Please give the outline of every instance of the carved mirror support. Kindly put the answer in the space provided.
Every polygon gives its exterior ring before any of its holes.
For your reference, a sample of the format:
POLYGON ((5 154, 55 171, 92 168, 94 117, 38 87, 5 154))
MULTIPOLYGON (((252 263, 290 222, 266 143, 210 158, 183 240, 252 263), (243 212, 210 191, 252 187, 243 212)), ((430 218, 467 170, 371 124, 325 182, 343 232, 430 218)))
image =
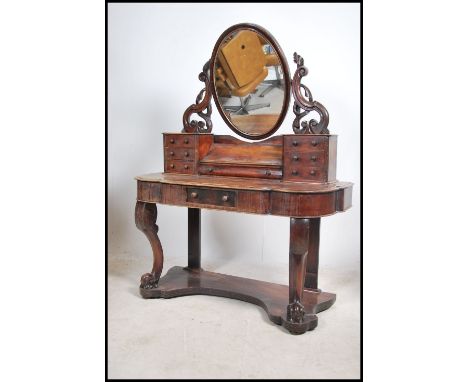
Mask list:
POLYGON ((312 93, 305 85, 301 84, 301 79, 308 74, 308 69, 304 65, 304 59, 296 53, 294 53, 294 61, 297 65, 297 68, 294 74, 292 82, 292 91, 294 99, 293 111, 296 116, 292 126, 295 134, 329 134, 328 126, 329 120, 328 110, 320 103, 313 100, 312 93), (313 119, 300 122, 301 119, 312 111, 319 113, 320 121, 313 119), (301 87, 304 91, 304 97, 301 92, 301 87))
POLYGON ((212 111, 211 100, 212 96, 210 88, 210 81, 208 72, 209 70, 210 60, 203 67, 202 71, 199 75, 199 80, 205 83, 205 88, 202 89, 197 96, 195 105, 193 104, 187 108, 183 115, 183 123, 184 127, 182 132, 191 133, 211 133, 212 129, 212 124, 211 117, 212 111), (190 120, 190 118, 193 113, 197 113, 204 121, 190 120), (206 113, 202 111, 206 109, 206 113))

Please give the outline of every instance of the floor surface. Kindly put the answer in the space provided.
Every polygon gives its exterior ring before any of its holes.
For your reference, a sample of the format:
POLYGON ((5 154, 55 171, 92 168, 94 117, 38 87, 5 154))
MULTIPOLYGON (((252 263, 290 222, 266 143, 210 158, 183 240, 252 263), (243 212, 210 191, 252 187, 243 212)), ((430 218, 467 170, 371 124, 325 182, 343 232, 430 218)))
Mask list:
MULTIPOLYGON (((108 378, 235 378, 239 379, 294 378, 302 379, 331 378, 360 378, 360 294, 358 265, 352 269, 335 269, 320 267, 319 288, 337 294, 337 300, 330 309, 318 314, 318 328, 298 336, 291 335, 283 328, 271 322, 262 308, 245 302, 210 296, 189 296, 170 299, 145 300, 139 296, 139 277, 151 269, 151 259, 127 255, 108 254, 108 378)), ((250 264, 230 262, 229 264, 203 263, 203 269, 212 271, 284 284, 288 283, 288 264, 250 264)), ((162 275, 173 265, 186 265, 186 259, 166 257, 162 275)))

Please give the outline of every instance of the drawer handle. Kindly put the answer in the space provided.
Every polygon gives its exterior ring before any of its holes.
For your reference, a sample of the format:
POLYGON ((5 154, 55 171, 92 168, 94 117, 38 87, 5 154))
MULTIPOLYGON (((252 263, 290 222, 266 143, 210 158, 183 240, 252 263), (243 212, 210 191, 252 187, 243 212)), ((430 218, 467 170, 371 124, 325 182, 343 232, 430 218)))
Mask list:
POLYGON ((294 141, 292 142, 293 146, 298 146, 298 142, 296 141, 294 141))
POLYGON ((293 170, 292 173, 294 175, 298 175, 298 171, 297 170, 293 170))
POLYGON ((227 195, 223 195, 222 197, 222 201, 225 202, 227 202, 229 200, 229 196, 227 195))
POLYGON ((184 152, 184 156, 187 157, 189 156, 189 152, 185 151, 187 152, 184 152))
POLYGON ((184 169, 188 169, 190 167, 188 165, 184 165, 184 169))
POLYGON ((312 146, 317 146, 318 142, 314 140, 311 142, 312 146))
POLYGON ((176 166, 174 164, 170 164, 170 168, 174 168, 176 166))
POLYGON ((213 168, 208 168, 208 172, 211 172, 209 173, 213 172, 213 168))
POLYGON ((271 171, 270 170, 266 170, 265 173, 268 177, 269 176, 271 175, 271 171))
POLYGON ((317 157, 316 156, 312 156, 311 159, 311 161, 315 161, 313 162, 317 161, 317 157))
POLYGON ((316 175, 316 171, 315 170, 311 170, 310 173, 310 175, 315 176, 316 175))
POLYGON ((186 137, 186 139, 184 139, 184 143, 187 144, 189 143, 189 141, 186 137))
POLYGON ((298 161, 299 159, 300 158, 296 155, 294 155, 293 158, 294 161, 298 161))
POLYGON ((170 140, 171 145, 172 144, 176 141, 172 138, 170 140))
POLYGON ((192 192, 191 195, 192 198, 197 198, 198 196, 197 192, 192 192))
POLYGON ((170 153, 171 156, 174 156, 174 152, 172 150, 170 153))

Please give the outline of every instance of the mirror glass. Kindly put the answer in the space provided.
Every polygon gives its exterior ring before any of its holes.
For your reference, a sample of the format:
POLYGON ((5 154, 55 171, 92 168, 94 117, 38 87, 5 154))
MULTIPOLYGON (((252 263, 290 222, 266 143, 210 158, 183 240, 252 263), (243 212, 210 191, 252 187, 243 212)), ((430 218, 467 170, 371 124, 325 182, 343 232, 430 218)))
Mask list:
POLYGON ((214 95, 216 103, 225 121, 242 136, 252 139, 260 139, 271 135, 278 127, 284 117, 284 110, 287 106, 285 94, 288 94, 287 100, 289 101, 289 73, 279 47, 272 37, 268 37, 265 32, 244 28, 239 28, 224 34, 220 39, 213 55, 214 60, 212 80, 214 84, 214 95))

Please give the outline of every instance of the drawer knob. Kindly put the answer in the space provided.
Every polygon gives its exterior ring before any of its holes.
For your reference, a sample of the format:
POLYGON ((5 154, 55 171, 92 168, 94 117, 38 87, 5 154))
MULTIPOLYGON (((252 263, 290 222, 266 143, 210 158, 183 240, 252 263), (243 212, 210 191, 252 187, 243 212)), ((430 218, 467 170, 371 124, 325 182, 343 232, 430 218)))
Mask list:
POLYGON ((189 141, 186 137, 184 140, 185 145, 186 144, 190 143, 189 142, 189 141))
POLYGON ((312 146, 317 146, 318 142, 314 140, 311 142, 312 146))
POLYGON ((311 170, 310 173, 310 175, 315 176, 316 175, 316 171, 315 170, 311 170))
POLYGON ((176 141, 172 138, 170 140, 171 145, 172 144, 176 141))
POLYGON ((271 171, 270 170, 266 170, 265 173, 268 177, 269 176, 271 175, 271 171))
POLYGON ((227 195, 223 195, 222 197, 222 201, 225 202, 227 202, 229 200, 229 196, 227 195))
POLYGON ((296 155, 294 155, 293 158, 294 161, 298 161, 299 159, 300 158, 296 155))
POLYGON ((209 173, 213 172, 213 168, 209 167, 211 168, 208 168, 208 172, 211 172, 209 173))
POLYGON ((171 156, 174 156, 174 152, 172 150, 170 153, 171 156))
POLYGON ((298 175, 298 171, 297 170, 293 170, 292 173, 294 175, 298 175))
POLYGON ((193 198, 197 198, 198 196, 197 192, 191 192, 191 197, 193 198))
POLYGON ((184 169, 188 169, 190 167, 188 165, 184 165, 184 169))
POLYGON ((187 157, 189 156, 189 152, 185 151, 187 152, 184 152, 184 156, 187 157))
POLYGON ((316 156, 312 156, 311 158, 312 159, 310 160, 315 162, 317 159, 317 157, 316 156))
POLYGON ((298 146, 298 142, 296 141, 294 141, 292 142, 293 146, 298 146))
POLYGON ((174 168, 175 167, 174 164, 170 164, 170 168, 174 168))

